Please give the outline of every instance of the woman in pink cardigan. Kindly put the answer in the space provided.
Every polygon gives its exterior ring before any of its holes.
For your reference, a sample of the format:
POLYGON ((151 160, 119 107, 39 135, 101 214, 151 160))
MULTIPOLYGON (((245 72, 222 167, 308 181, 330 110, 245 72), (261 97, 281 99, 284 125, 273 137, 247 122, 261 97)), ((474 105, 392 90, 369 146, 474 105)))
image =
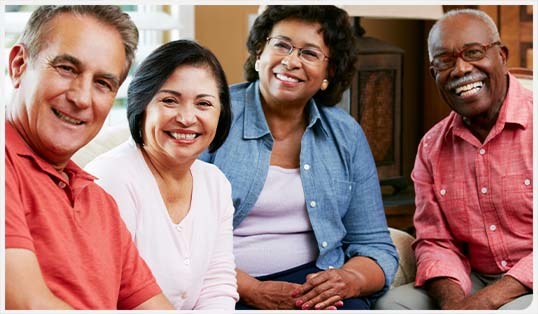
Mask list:
POLYGON ((198 155, 208 148, 212 152, 223 143, 229 131, 231 116, 228 86, 222 67, 211 52, 192 41, 182 40, 168 43, 155 50, 139 67, 128 89, 128 102, 127 109, 131 138, 116 148, 100 156, 86 167, 88 171, 99 177, 98 183, 116 199, 122 216, 141 254, 151 269, 164 293, 176 309, 188 309, 205 310, 216 309, 233 310, 238 297, 236 283, 234 259, 232 253, 232 228, 233 208, 230 183, 216 166, 197 160, 198 155))

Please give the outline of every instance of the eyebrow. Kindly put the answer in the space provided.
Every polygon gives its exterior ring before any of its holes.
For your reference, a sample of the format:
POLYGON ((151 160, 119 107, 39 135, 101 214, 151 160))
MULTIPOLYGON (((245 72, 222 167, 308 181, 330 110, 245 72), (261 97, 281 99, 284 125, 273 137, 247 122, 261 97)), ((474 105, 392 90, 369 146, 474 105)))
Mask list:
MULTIPOLYGON (((434 57, 443 55, 449 53, 454 52, 454 50, 443 48, 438 49, 440 50, 437 54, 433 54, 434 57)), ((478 42, 472 42, 468 43, 465 43, 461 49, 458 49, 458 51, 460 51, 474 45, 483 45, 482 43, 478 42)))
MULTIPOLYGON (((62 54, 57 56, 52 59, 51 64, 57 64, 63 62, 68 62, 72 64, 77 67, 83 67, 83 63, 77 58, 71 55, 67 54, 62 54)), ((98 72, 97 77, 105 79, 111 81, 111 83, 116 90, 119 87, 120 83, 120 78, 115 75, 111 73, 99 73, 98 72)))
MULTIPOLYGON (((321 51, 322 51, 321 47, 315 44, 311 43, 306 43, 302 48, 315 48, 321 51)), ((291 43, 292 43, 292 39, 284 35, 276 35, 275 38, 279 38, 290 42, 291 43)))
MULTIPOLYGON (((169 93, 174 95, 178 97, 181 97, 182 95, 181 93, 174 90, 164 89, 160 90, 156 93, 169 93)), ((216 99, 217 97, 213 95, 209 94, 199 94, 195 96, 197 97, 195 98, 210 97, 214 98, 216 99)))

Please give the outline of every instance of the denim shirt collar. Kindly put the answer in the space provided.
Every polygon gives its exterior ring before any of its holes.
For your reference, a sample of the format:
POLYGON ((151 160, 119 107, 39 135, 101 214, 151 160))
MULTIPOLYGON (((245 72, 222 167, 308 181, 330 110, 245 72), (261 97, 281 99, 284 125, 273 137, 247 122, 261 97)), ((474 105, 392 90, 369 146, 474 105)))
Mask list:
MULTIPOLYGON (((248 86, 245 92, 245 103, 247 104, 244 108, 244 120, 243 139, 255 139, 260 138, 270 133, 268 125, 262 108, 259 87, 259 81, 256 81, 248 86)), ((315 101, 312 97, 308 102, 307 106, 309 114, 309 118, 307 128, 312 128, 316 125, 319 125, 320 130, 327 135, 327 132, 323 126, 323 122, 315 101)))

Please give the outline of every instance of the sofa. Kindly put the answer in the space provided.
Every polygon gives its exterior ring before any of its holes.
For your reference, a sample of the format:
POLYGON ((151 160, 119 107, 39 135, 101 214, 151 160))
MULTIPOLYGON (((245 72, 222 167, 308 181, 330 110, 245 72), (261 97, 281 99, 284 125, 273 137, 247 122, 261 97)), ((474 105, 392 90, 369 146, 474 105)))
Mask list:
MULTIPOLYGON (((89 143, 81 149, 73 156, 73 160, 80 166, 83 167, 89 162, 99 155, 126 141, 130 135, 127 125, 119 125, 121 126, 106 127, 89 143)), ((394 287, 414 281, 416 269, 415 257, 411 245, 414 239, 411 235, 399 229, 389 228, 391 237, 397 249, 400 259, 397 273, 394 281, 391 287, 394 287)))

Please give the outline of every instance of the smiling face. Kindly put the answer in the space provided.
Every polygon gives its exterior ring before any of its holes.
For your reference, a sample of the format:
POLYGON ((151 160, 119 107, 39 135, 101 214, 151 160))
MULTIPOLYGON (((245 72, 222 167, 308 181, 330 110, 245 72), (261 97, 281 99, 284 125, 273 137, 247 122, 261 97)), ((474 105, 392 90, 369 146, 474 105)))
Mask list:
POLYGON ((67 14, 60 14, 50 22, 51 29, 45 36, 46 43, 34 59, 30 59, 27 50, 21 45, 15 45, 10 54, 10 75, 15 88, 13 101, 8 108, 7 117, 34 151, 58 168, 62 169, 74 153, 92 139, 100 130, 111 107, 120 84, 120 78, 125 70, 126 59, 121 36, 112 26, 104 25, 92 17, 67 14))
MULTIPOLYGON (((323 79, 327 78, 327 72, 328 62, 325 60, 317 64, 312 64, 306 63, 299 58, 297 49, 296 48, 290 56, 284 56, 274 53, 268 45, 265 45, 259 57, 259 68, 260 90, 265 102, 278 104, 285 103, 304 105, 319 91, 322 84, 323 79), (282 64, 283 58, 287 61, 287 67, 282 64)), ((310 47, 318 49, 327 56, 330 56, 329 49, 325 44, 323 38, 323 34, 319 31, 321 26, 317 23, 312 23, 291 19, 285 19, 275 24, 268 37, 278 37, 286 39, 294 46, 299 48, 310 47)))
MULTIPOLYGON (((484 58, 477 61, 467 62, 461 58, 457 58, 455 66, 445 70, 439 71, 433 68, 430 69, 442 96, 452 110, 471 120, 483 119, 489 122, 496 119, 498 112, 506 94, 507 88, 506 68, 507 52, 506 48, 495 45, 487 50, 484 58)), ((431 54, 435 57, 446 53, 450 54, 461 51, 465 47, 475 44, 480 44, 486 46, 492 43, 496 39, 485 23, 476 16, 465 14, 461 14, 449 17, 442 21, 436 31, 432 35, 430 45, 431 54)))
POLYGON ((143 148, 152 160, 165 165, 190 164, 210 145, 215 136, 221 109, 217 83, 210 69, 205 66, 182 65, 174 71, 155 95, 147 106, 143 123, 143 148))

